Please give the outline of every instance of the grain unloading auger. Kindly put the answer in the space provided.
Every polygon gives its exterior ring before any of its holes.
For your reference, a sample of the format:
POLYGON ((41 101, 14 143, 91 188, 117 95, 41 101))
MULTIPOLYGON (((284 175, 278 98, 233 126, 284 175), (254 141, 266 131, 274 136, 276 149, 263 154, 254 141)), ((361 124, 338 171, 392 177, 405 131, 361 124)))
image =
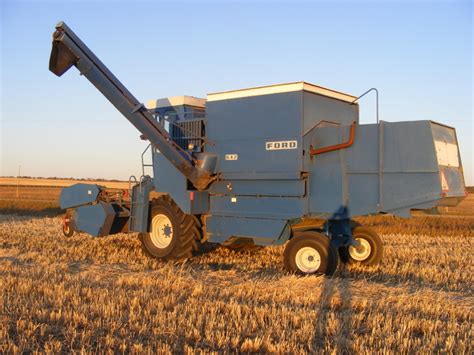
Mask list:
POLYGON ((49 69, 58 76, 62 75, 73 65, 135 126, 151 143, 156 148, 199 190, 205 189, 212 180, 211 174, 195 164, 196 160, 171 139, 166 131, 156 120, 153 116, 104 65, 75 34, 65 23, 61 22, 57 26, 53 36, 53 46, 50 59, 49 69))
POLYGON ((144 176, 131 188, 130 195, 108 190, 98 185, 79 184, 63 189, 60 199, 61 207, 67 211, 63 232, 69 235, 74 230, 86 232, 94 236, 102 236, 122 232, 138 232, 144 249, 151 256, 162 259, 188 258, 202 243, 213 242, 236 248, 252 245, 278 245, 286 243, 283 263, 289 271, 306 274, 319 273, 331 274, 336 270, 339 260, 371 265, 381 261, 383 244, 375 231, 350 221, 354 216, 384 213, 408 216, 411 209, 428 209, 436 206, 457 204, 466 194, 455 129, 430 121, 417 121, 360 125, 357 97, 303 82, 299 82, 210 94, 206 100, 186 96, 155 100, 146 107, 139 102, 64 23, 59 23, 53 35, 53 45, 49 69, 59 77, 73 65, 150 141, 152 147, 153 177, 144 176))

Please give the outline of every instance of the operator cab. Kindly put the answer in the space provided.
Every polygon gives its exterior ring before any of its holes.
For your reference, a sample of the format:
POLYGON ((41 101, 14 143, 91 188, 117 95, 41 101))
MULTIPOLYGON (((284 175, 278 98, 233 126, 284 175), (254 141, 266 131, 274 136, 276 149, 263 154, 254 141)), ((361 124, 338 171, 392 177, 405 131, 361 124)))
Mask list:
POLYGON ((175 97, 163 98, 155 100, 150 100, 147 104, 147 108, 151 111, 158 121, 162 123, 166 130, 170 135, 172 140, 186 151, 192 146, 190 150, 198 152, 202 150, 202 138, 205 137, 205 109, 206 99, 189 96, 177 96, 175 97))

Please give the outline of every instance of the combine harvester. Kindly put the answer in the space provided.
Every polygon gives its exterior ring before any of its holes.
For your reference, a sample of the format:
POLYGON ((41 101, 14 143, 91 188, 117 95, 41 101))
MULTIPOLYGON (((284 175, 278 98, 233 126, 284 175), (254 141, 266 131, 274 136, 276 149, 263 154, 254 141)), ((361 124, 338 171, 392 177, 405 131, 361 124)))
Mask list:
POLYGON ((131 179, 130 192, 116 193, 97 185, 79 184, 63 189, 60 198, 61 208, 67 210, 63 231, 70 236, 75 229, 99 238, 121 232, 138 232, 143 248, 150 256, 165 260, 188 258, 205 242, 213 242, 236 248, 252 245, 285 245, 284 264, 288 271, 303 274, 333 274, 339 261, 373 265, 382 260, 383 244, 375 231, 350 221, 355 216, 384 213, 409 217, 411 209, 428 209, 438 206, 455 205, 466 195, 455 129, 432 121, 388 122, 360 125, 357 97, 303 82, 292 83, 209 94, 207 100, 185 96, 154 100, 146 107, 132 95, 65 23, 60 22, 54 33, 49 69, 59 77, 74 65, 142 134, 142 138, 151 142, 153 177, 146 175, 142 154, 143 174, 140 179, 131 179))

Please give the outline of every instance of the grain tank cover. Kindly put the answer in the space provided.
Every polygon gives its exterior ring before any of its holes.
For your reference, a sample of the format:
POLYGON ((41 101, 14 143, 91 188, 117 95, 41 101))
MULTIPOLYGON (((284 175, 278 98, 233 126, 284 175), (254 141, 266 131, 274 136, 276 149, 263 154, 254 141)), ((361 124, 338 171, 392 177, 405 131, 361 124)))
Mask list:
POLYGON ((208 101, 215 101, 249 97, 268 95, 291 92, 304 91, 351 103, 357 98, 351 95, 327 88, 305 82, 291 82, 293 83, 288 83, 242 89, 212 93, 208 94, 208 101))
POLYGON ((349 125, 359 120, 359 111, 354 96, 304 82, 291 83, 209 94, 207 98, 206 113, 208 123, 207 130, 207 138, 217 144, 208 147, 209 151, 219 156, 218 170, 228 179, 281 178, 288 179, 299 179, 303 168, 303 136, 317 125, 327 124, 338 125, 349 125))
POLYGON ((180 106, 187 106, 199 108, 204 108, 206 101, 205 99, 189 96, 174 96, 176 97, 171 97, 152 100, 148 101, 147 106, 149 109, 153 110, 162 108, 166 108, 180 106))

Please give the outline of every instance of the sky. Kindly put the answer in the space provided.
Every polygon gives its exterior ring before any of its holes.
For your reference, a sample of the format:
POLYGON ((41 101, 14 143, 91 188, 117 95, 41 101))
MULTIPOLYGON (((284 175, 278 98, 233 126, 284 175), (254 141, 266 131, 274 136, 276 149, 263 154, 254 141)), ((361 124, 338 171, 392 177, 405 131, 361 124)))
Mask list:
MULTIPOLYGON (((333 2, 249 2, 69 1, 21 1, 3 0, 0 5, 1 21, 1 69, 0 176, 17 176, 20 165, 23 176, 127 179, 131 175, 141 175, 141 154, 146 145, 139 137, 139 132, 84 78, 73 68, 60 78, 47 71, 52 36, 56 22, 63 19, 140 101, 179 95, 206 97, 206 93, 287 82, 306 81, 357 96, 373 86, 380 91, 380 119, 387 121, 434 120, 456 128, 467 185, 474 185, 473 61, 473 9, 471 1, 333 2)), ((375 123, 375 103, 372 95, 361 100, 361 123, 375 123)))

